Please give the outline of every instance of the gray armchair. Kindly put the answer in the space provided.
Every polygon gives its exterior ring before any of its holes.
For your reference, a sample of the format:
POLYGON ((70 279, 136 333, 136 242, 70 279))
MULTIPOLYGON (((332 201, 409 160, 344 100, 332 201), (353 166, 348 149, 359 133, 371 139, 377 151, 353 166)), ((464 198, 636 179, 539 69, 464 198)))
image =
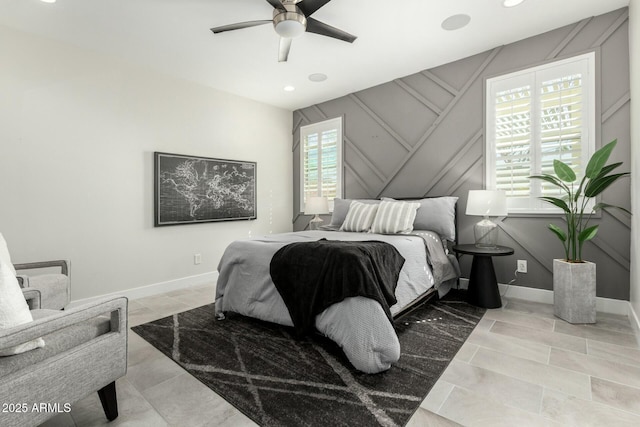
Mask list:
POLYGON ((65 308, 70 303, 70 290, 69 265, 66 260, 56 260, 54 261, 34 262, 28 263, 14 264, 14 268, 19 272, 21 270, 32 270, 50 268, 60 268, 60 273, 52 273, 32 275, 25 275, 17 274, 18 281, 21 287, 34 289, 40 292, 42 308, 47 309, 60 310, 65 308))
MULTIPOLYGON (((127 364, 127 299, 122 297, 104 299, 62 311, 39 309, 32 310, 33 322, 0 331, 0 349, 11 347, 42 337, 46 343, 44 347, 12 356, 0 357, 0 402, 8 404, 20 404, 25 411, 0 411, 0 425, 4 427, 17 426, 35 426, 65 410, 72 404, 91 393, 98 392, 107 419, 114 420, 118 415, 115 381, 126 374, 127 364)), ((31 308, 37 307, 41 296, 38 290, 25 288, 23 292, 31 308)))

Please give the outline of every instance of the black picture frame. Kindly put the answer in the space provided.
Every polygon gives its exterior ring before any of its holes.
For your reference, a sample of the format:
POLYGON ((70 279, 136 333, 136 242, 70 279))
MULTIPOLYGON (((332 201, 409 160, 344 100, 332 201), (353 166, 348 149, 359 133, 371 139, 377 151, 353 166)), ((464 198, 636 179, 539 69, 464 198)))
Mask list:
POLYGON ((255 220, 257 216, 257 162, 221 159, 198 156, 159 152, 154 152, 154 227, 163 226, 239 220, 255 220))

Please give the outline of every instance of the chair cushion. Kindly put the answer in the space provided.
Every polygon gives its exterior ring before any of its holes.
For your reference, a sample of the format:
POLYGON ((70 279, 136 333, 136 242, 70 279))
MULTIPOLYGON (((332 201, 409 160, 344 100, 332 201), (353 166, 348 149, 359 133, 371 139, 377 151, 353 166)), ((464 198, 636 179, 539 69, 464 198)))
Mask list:
MULTIPOLYGON (((4 259, 0 259, 0 329, 6 329, 34 321, 28 306, 21 289, 14 274, 8 266, 4 259)), ((44 342, 41 337, 36 339, 13 347, 0 349, 0 356, 9 356, 27 351, 44 346, 44 342)))
MULTIPOLYGON (((8 357, 0 358, 0 377, 4 376, 21 369, 33 365, 58 354, 78 346, 110 331, 110 317, 106 316, 98 316, 87 321, 70 326, 45 336, 43 338, 46 342, 46 346, 24 353, 8 357)), ((60 311, 41 309, 31 311, 34 319, 38 319, 60 313, 60 311)))
POLYGON ((46 309, 59 310, 64 308, 69 304, 70 298, 70 286, 69 277, 63 274, 45 274, 29 276, 28 283, 28 287, 30 288, 39 290, 41 294, 41 308, 46 309))

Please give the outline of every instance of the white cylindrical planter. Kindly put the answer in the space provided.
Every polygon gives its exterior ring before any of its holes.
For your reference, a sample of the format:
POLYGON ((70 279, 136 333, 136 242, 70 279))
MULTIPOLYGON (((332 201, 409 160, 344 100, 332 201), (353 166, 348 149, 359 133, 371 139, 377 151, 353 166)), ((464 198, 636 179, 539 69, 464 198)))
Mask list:
POLYGON ((572 263, 559 259, 554 259, 553 268, 554 312, 556 316, 570 323, 596 323, 596 264, 591 262, 572 263))

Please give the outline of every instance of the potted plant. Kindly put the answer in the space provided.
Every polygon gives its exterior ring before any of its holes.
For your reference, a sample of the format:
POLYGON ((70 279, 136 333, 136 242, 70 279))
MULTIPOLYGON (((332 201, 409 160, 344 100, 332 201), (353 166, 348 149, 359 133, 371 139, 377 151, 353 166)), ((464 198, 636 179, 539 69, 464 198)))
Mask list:
POLYGON ((610 155, 618 140, 614 140, 595 152, 587 164, 584 176, 580 181, 571 167, 560 160, 554 160, 553 166, 555 174, 546 174, 530 176, 530 178, 543 180, 559 188, 563 197, 540 197, 540 199, 552 204, 564 211, 566 230, 552 223, 547 227, 561 240, 565 251, 565 259, 554 259, 553 267, 554 311, 555 315, 571 323, 596 323, 596 267, 594 263, 582 260, 582 251, 584 243, 594 238, 598 231, 599 225, 589 225, 592 215, 599 210, 614 208, 630 213, 624 208, 601 202, 590 207, 590 201, 599 195, 612 184, 629 173, 611 173, 623 163, 621 162, 606 165, 610 155))

